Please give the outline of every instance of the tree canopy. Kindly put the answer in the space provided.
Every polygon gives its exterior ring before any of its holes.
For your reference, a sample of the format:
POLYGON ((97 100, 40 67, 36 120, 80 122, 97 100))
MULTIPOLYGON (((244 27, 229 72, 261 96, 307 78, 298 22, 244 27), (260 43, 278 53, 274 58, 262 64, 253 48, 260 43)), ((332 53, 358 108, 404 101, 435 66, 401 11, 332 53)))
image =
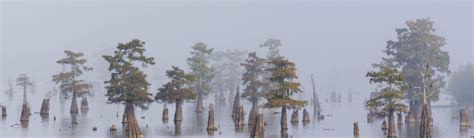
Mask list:
POLYGON ((211 56, 213 62, 213 66, 215 69, 214 79, 212 81, 212 85, 213 91, 233 91, 241 82, 241 78, 244 71, 244 70, 240 65, 240 63, 244 61, 244 57, 247 52, 248 51, 238 50, 227 50, 225 51, 220 51, 214 52, 211 56))
POLYGON ((302 92, 300 88, 300 84, 292 81, 297 78, 296 73, 296 68, 294 63, 280 56, 281 57, 272 58, 269 62, 272 68, 267 69, 272 74, 269 79, 271 82, 276 84, 276 88, 269 91, 266 96, 268 101, 264 106, 268 108, 279 107, 296 107, 294 108, 303 107, 306 103, 306 101, 297 100, 290 97, 294 93, 302 92))
POLYGON ((467 104, 474 105, 474 99, 473 101, 474 93, 474 66, 470 63, 468 63, 460 68, 459 70, 451 74, 451 77, 448 84, 447 90, 453 95, 455 100, 461 104, 467 104))
POLYGON ((146 51, 145 46, 144 48, 145 43, 137 39, 134 39, 129 42, 125 43, 119 43, 113 55, 104 55, 103 58, 110 64, 108 69, 111 74, 111 79, 105 82, 107 91, 106 96, 108 96, 108 103, 131 103, 142 108, 146 108, 149 103, 153 102, 153 99, 151 98, 152 94, 148 93, 148 89, 149 83, 146 79, 147 75, 144 74, 136 64, 140 64, 144 69, 149 65, 155 65, 154 58, 145 56, 144 52, 146 51))
POLYGON ((420 92, 418 88, 422 87, 422 72, 426 74, 430 74, 427 79, 427 83, 434 84, 426 91, 434 92, 434 95, 429 100, 437 100, 438 96, 445 84, 444 77, 450 72, 449 67, 449 62, 450 58, 448 52, 442 50, 446 43, 445 38, 436 34, 435 35, 436 29, 433 28, 434 22, 428 18, 418 19, 414 21, 406 21, 407 28, 396 29, 397 36, 397 40, 392 40, 388 41, 384 53, 388 55, 388 57, 383 59, 385 61, 394 63, 396 67, 400 69, 402 74, 406 77, 405 80, 409 86, 407 98, 412 98, 415 94, 420 92))
POLYGON ((200 42, 195 44, 192 48, 193 50, 190 52, 192 56, 188 58, 187 59, 187 64, 189 65, 191 72, 190 74, 194 76, 195 80, 192 85, 193 88, 199 93, 203 92, 204 93, 208 93, 212 91, 210 85, 209 85, 215 74, 215 69, 214 67, 209 65, 210 56, 213 54, 214 49, 212 48, 207 48, 207 44, 200 42))
POLYGON ((245 86, 243 94, 242 92, 242 97, 249 99, 247 100, 251 100, 251 98, 256 97, 264 96, 262 90, 264 83, 262 82, 263 78, 264 80, 263 75, 265 71, 265 59, 261 58, 257 56, 256 52, 252 52, 248 54, 248 57, 243 64, 242 62, 241 65, 242 67, 243 65, 246 71, 242 76, 242 86, 243 84, 245 86))
POLYGON ((90 92, 90 84, 86 83, 84 80, 76 79, 79 77, 86 71, 92 71, 92 68, 85 65, 87 62, 87 60, 83 58, 83 53, 70 51, 69 50, 65 50, 66 57, 55 62, 64 66, 69 66, 70 69, 66 71, 63 71, 57 74, 52 76, 55 83, 60 84, 60 89, 61 87, 62 92, 67 92, 64 94, 72 93, 74 92, 80 96, 82 96, 90 92))
POLYGON ((158 89, 158 92, 155 97, 155 100, 169 103, 178 100, 188 100, 195 99, 195 98, 197 94, 190 88, 189 88, 185 86, 189 85, 194 79, 193 75, 187 74, 182 70, 177 67, 173 66, 172 65, 172 69, 166 71, 166 75, 171 79, 168 83, 164 84, 161 88, 158 89))
POLYGON ((373 107, 376 109, 380 109, 380 111, 387 113, 395 111, 406 111, 406 105, 400 101, 404 98, 404 94, 405 85, 404 78, 401 74, 394 66, 387 63, 381 63, 379 64, 375 64, 373 65, 376 71, 371 71, 366 74, 366 77, 370 77, 369 78, 370 83, 374 83, 378 85, 378 90, 377 94, 368 101, 367 102, 367 107, 373 107))

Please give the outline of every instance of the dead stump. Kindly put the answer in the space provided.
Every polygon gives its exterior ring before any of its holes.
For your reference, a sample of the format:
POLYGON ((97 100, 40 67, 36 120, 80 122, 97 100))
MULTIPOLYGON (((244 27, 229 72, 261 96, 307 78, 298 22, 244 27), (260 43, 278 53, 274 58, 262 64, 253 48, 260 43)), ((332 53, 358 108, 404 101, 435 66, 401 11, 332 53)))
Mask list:
POLYGON ((89 111, 88 102, 86 97, 84 97, 83 99, 82 97, 81 103, 81 107, 80 108, 82 113, 85 113, 89 111))
POLYGON ((207 130, 209 131, 213 131, 217 130, 217 129, 214 124, 214 113, 213 106, 211 103, 209 106, 209 112, 208 123, 207 130))
POLYGON ((309 123, 310 121, 309 113, 305 108, 303 111, 303 118, 302 122, 305 123, 309 123))
POLYGON ((292 114, 291 119, 290 121, 292 125, 297 125, 298 123, 299 118, 298 120, 299 116, 298 109, 295 109, 292 114))
POLYGON ((470 127, 470 125, 468 113, 468 108, 464 108, 466 109, 461 109, 460 112, 460 127, 462 128, 466 128, 470 127))
POLYGON ((41 108, 40 113, 41 116, 44 117, 49 116, 49 101, 51 100, 47 99, 43 99, 41 108))

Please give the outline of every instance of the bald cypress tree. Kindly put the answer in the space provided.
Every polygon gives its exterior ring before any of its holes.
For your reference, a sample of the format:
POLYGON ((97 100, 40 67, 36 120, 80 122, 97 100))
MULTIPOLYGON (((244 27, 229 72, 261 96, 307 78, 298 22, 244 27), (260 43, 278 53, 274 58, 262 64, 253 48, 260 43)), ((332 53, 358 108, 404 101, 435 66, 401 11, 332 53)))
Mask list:
MULTIPOLYGON (((71 51, 67 50, 63 52, 66 54, 66 57, 55 62, 63 66, 69 66, 69 71, 63 71, 57 74, 52 76, 54 82, 60 85, 61 90, 67 94, 72 94, 72 99, 70 111, 70 115, 74 115, 78 114, 78 110, 77 97, 86 95, 83 95, 90 92, 90 85, 83 80, 79 79, 82 74, 87 71, 92 71, 92 68, 86 66, 87 60, 83 58, 83 53, 78 52, 78 53, 71 51)), ((73 121, 74 124, 78 122, 73 121)))
POLYGON ((259 111, 258 108, 258 99, 264 96, 264 94, 262 91, 263 80, 263 76, 265 72, 265 59, 261 58, 257 56, 256 52, 248 53, 248 57, 243 64, 242 62, 241 64, 245 69, 246 71, 242 76, 243 85, 245 86, 244 91, 241 96, 252 102, 252 108, 249 115, 249 125, 253 125, 254 124, 259 111))
POLYGON ((302 92, 300 88, 300 84, 296 82, 292 82, 297 78, 296 72, 296 68, 294 63, 283 57, 279 56, 280 57, 272 58, 269 62, 272 68, 267 69, 273 75, 269 78, 271 82, 276 84, 276 87, 268 92, 266 95, 268 102, 263 105, 267 108, 275 108, 280 107, 282 108, 281 121, 281 131, 282 137, 288 137, 287 128, 288 130, 287 123, 287 117, 286 108, 296 108, 303 107, 306 103, 306 101, 297 100, 292 98, 292 94, 302 92))
POLYGON ((209 48, 208 48, 206 44, 201 42, 200 42, 193 45, 191 53, 191 57, 187 58, 187 64, 189 65, 191 72, 190 74, 194 76, 195 80, 192 84, 192 88, 197 92, 198 96, 197 97, 196 108, 195 112, 200 113, 204 110, 203 103, 203 95, 208 93, 212 91, 211 90, 210 84, 212 80, 214 77, 215 71, 214 67, 210 66, 209 63, 210 56, 211 56, 214 50, 215 49, 209 48))
POLYGON ((176 103, 176 107, 174 120, 175 122, 182 121, 182 102, 185 100, 190 100, 195 99, 196 95, 196 94, 192 89, 188 87, 190 83, 195 79, 192 75, 186 73, 182 70, 177 67, 173 66, 172 65, 172 69, 166 71, 166 74, 170 80, 170 81, 165 84, 160 88, 159 87, 158 92, 155 96, 155 100, 161 102, 170 103, 174 102, 176 103))
POLYGON ((155 64, 153 57, 148 57, 144 54, 146 50, 144 46, 146 43, 137 39, 134 39, 129 42, 125 43, 119 43, 116 49, 112 55, 104 55, 103 58, 110 64, 108 69, 111 74, 110 80, 105 81, 107 91, 106 95, 108 98, 108 103, 115 104, 125 104, 124 117, 131 116, 135 119, 134 111, 134 107, 137 106, 143 109, 147 108, 149 103, 153 102, 152 95, 148 90, 149 83, 146 79, 147 75, 136 65, 140 65, 144 68, 155 64))
POLYGON ((31 114, 31 112, 28 104, 27 97, 27 87, 32 85, 32 84, 29 79, 29 77, 25 74, 21 74, 17 79, 17 85, 24 87, 23 88, 23 102, 21 116, 20 121, 21 121, 23 126, 26 127, 28 126, 29 117, 31 114))
POLYGON ((405 92, 404 94, 405 85, 404 78, 398 70, 394 68, 392 64, 384 62, 380 64, 374 64, 374 68, 376 68, 376 71, 372 71, 368 72, 366 76, 369 77, 370 83, 376 83, 380 88, 376 96, 371 98, 366 104, 369 107, 381 110, 378 112, 383 112, 388 114, 388 121, 389 119, 388 128, 388 138, 396 138, 396 129, 394 119, 394 113, 398 111, 401 112, 406 112, 407 109, 405 104, 400 101, 404 98, 405 92))

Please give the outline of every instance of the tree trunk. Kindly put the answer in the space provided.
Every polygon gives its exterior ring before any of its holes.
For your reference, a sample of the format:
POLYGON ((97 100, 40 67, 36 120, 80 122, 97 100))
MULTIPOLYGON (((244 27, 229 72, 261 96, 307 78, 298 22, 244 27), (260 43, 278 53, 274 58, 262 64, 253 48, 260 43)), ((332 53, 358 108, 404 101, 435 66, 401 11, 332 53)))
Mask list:
POLYGON ((176 100, 176 107, 174 119, 174 122, 181 122, 183 118, 182 115, 182 101, 183 100, 180 99, 176 100))
POLYGON ((283 108, 282 106, 281 119, 281 137, 284 138, 288 138, 288 134, 287 131, 288 128, 287 123, 287 111, 285 105, 283 108))
POLYGON ((244 124, 244 110, 243 106, 239 106, 238 110, 239 109, 236 115, 236 122, 235 124, 236 128, 241 128, 244 124))
POLYGON ((212 131, 217 130, 217 129, 214 124, 214 113, 213 106, 211 103, 209 106, 209 111, 208 124, 207 129, 208 131, 212 131))
POLYGON ((70 114, 77 114, 79 113, 78 110, 77 95, 75 91, 73 91, 73 93, 71 105, 70 110, 70 114))
POLYGON ((175 134, 176 136, 181 134, 181 128, 182 122, 180 121, 174 121, 175 127, 175 134))
POLYGON ((200 91, 198 93, 198 99, 196 104, 196 108, 195 112, 198 113, 202 113, 204 109, 203 104, 203 93, 204 92, 200 91))
POLYGON ((240 103, 240 93, 237 89, 237 92, 234 98, 233 109, 231 117, 234 119, 232 120, 236 120, 236 119, 239 114, 238 115, 240 103))
POLYGON ((360 138, 359 127, 357 122, 354 122, 353 125, 353 130, 354 138, 360 138))
POLYGON ((263 114, 258 114, 256 118, 255 124, 252 125, 251 136, 249 137, 254 138, 263 138, 264 136, 264 123, 263 114))
POLYGON ((4 106, 2 106, 2 117, 6 117, 7 115, 7 108, 4 106))
POLYGON ((250 111, 248 123, 248 125, 252 126, 255 122, 256 124, 257 119, 256 121, 258 113, 258 99, 257 97, 253 97, 252 100, 252 109, 250 111))
POLYGON ((428 110, 428 106, 427 104, 423 104, 422 111, 421 119, 420 130, 420 138, 431 138, 432 136, 432 126, 431 128, 429 124, 430 120, 428 110))
POLYGON ((394 111, 392 110, 390 110, 389 115, 389 123, 388 134, 387 138, 397 138, 397 136, 394 118, 395 118, 394 115, 394 111))
POLYGON ((24 89, 23 94, 23 104, 27 104, 27 98, 26 85, 23 85, 23 91, 24 89))
POLYGON ((385 119, 382 123, 382 129, 384 133, 384 134, 388 134, 387 133, 388 128, 387 123, 385 119))
POLYGON ((164 103, 164 107, 162 116, 162 120, 163 122, 167 122, 169 118, 168 116, 168 112, 167 103, 164 103))

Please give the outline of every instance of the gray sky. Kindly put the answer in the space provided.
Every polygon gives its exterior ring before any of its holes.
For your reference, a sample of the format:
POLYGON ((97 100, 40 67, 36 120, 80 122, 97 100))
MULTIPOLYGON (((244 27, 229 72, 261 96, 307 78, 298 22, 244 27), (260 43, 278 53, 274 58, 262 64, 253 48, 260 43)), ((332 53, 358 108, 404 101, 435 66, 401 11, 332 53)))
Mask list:
MULTIPOLYGON (((189 56, 190 47, 195 43, 201 41, 218 50, 233 49, 246 49, 250 51, 257 51, 261 57, 266 53, 257 46, 269 38, 280 38, 283 44, 282 55, 296 62, 298 70, 299 80, 307 90, 311 89, 309 74, 314 73, 320 90, 326 92, 352 89, 365 94, 373 90, 365 75, 372 63, 379 62, 387 40, 395 40, 395 28, 405 27, 405 21, 419 18, 430 17, 433 21, 438 34, 445 37, 447 41, 445 49, 450 53, 452 70, 463 64, 473 61, 473 3, 469 1, 448 2, 443 0, 439 2, 406 2, 362 1, 314 2, 305 1, 295 2, 284 1, 236 2, 115 2, 57 2, 52 1, 32 2, 15 2, 4 0, 1 4, 1 88, 2 93, 9 79, 13 80, 21 73, 26 73, 40 84, 39 91, 44 92, 53 87, 51 76, 62 68, 54 62, 62 57, 65 49, 83 52, 97 71, 88 77, 97 77, 98 72, 105 70, 101 52, 108 52, 120 42, 126 42, 136 37, 146 42, 147 55, 157 58, 157 65, 148 69, 149 77, 153 84, 165 82, 164 71, 174 65, 187 69, 185 58, 189 56)), ((153 86, 151 92, 155 93, 158 86, 153 86)))

